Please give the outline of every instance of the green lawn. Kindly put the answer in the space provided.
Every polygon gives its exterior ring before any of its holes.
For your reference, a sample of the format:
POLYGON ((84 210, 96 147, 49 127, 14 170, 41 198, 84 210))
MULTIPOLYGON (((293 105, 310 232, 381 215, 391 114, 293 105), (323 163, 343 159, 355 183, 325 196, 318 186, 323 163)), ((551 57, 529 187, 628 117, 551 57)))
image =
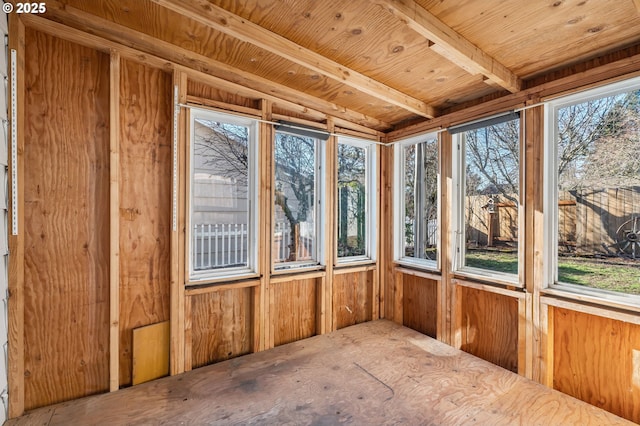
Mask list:
MULTIPOLYGON (((560 282, 587 286, 589 287, 630 294, 640 295, 640 260, 634 261, 627 259, 614 259, 568 258, 563 257, 559 258, 558 273, 560 282)), ((469 250, 466 257, 467 266, 487 269, 493 271, 518 274, 517 253, 510 252, 469 250)))
POLYGON ((518 274, 518 269, 517 252, 483 251, 485 250, 468 250, 466 254, 466 266, 490 270, 490 271, 518 274))

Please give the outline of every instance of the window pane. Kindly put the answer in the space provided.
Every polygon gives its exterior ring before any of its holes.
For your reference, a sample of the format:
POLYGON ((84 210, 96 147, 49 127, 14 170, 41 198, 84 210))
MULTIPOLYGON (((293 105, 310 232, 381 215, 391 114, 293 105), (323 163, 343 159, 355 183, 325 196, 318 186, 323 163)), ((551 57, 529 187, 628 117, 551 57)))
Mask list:
POLYGON ((424 142, 404 147, 404 210, 405 214, 404 221, 404 248, 403 253, 404 257, 424 259, 437 261, 438 173, 438 152, 437 139, 434 138, 424 142))
POLYGON ((512 120, 507 122, 464 132, 465 158, 464 229, 465 245, 464 266, 478 268, 494 272, 518 274, 518 214, 519 192, 519 120, 512 120))
POLYGON ((564 107, 557 110, 557 162, 558 204, 557 208, 558 228, 558 256, 557 263, 558 281, 625 293, 640 294, 640 154, 640 90, 629 92, 564 107))
POLYGON ((316 200, 317 140, 285 133, 277 132, 275 143, 275 215, 273 249, 273 259, 276 264, 288 262, 300 262, 312 264, 317 263, 316 220, 316 200))
POLYGON ((366 255, 366 193, 366 149, 346 144, 338 144, 338 253, 338 257, 359 256, 366 255))
POLYGON ((249 263, 249 180, 249 127, 205 119, 197 118, 193 122, 194 128, 191 207, 191 271, 202 271, 233 267, 247 267, 249 263))

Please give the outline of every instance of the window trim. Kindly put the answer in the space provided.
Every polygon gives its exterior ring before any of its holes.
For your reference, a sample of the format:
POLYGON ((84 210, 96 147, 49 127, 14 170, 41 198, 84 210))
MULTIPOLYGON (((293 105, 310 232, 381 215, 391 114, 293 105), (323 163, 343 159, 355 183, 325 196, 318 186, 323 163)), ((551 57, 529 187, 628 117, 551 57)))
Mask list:
POLYGON ((259 149, 259 125, 256 119, 192 107, 187 117, 189 137, 187 141, 187 163, 186 219, 185 253, 186 257, 186 285, 191 286, 207 284, 224 280, 246 279, 260 275, 259 262, 258 225, 260 198, 258 189, 259 179, 258 167, 259 149), (217 121, 247 127, 249 132, 248 144, 249 148, 248 161, 248 217, 247 266, 239 267, 225 267, 213 270, 194 271, 192 261, 192 229, 194 177, 193 169, 195 154, 195 119, 217 121))
POLYGON ((453 235, 451 247, 452 271, 457 276, 489 282, 496 284, 524 288, 524 243, 525 239, 524 214, 524 168, 526 161, 523 140, 523 116, 515 115, 499 114, 498 117, 507 116, 514 118, 495 122, 489 117, 469 124, 475 124, 472 130, 478 129, 518 119, 519 130, 518 187, 518 248, 517 252, 518 266, 518 272, 513 274, 464 265, 466 250, 465 238, 466 234, 465 211, 466 177, 466 131, 457 132, 452 135, 453 151, 453 157, 452 174, 454 185, 453 189, 454 193, 452 201, 452 219, 453 235), (488 123, 485 127, 482 123, 488 123))
POLYGON ((570 106, 620 94, 635 90, 640 90, 640 76, 589 89, 545 102, 544 127, 544 163, 543 167, 545 179, 543 186, 545 194, 543 200, 544 215, 543 278, 542 288, 553 294, 561 294, 566 297, 574 299, 586 299, 590 301, 607 305, 614 304, 630 305, 636 308, 640 305, 640 295, 636 295, 566 283, 558 282, 558 228, 559 214, 558 210, 557 167, 558 145, 556 139, 558 128, 557 113, 559 109, 570 106))
POLYGON ((334 235, 336 243, 336 250, 334 254, 334 265, 340 266, 376 262, 377 233, 376 230, 377 204, 377 163, 376 146, 375 142, 348 136, 338 135, 336 145, 336 183, 335 192, 336 196, 335 211, 336 223, 334 235), (337 185, 338 181, 338 148, 339 144, 354 146, 365 150, 365 207, 369 213, 365 215, 365 254, 356 256, 338 256, 337 249, 339 222, 339 218, 337 213, 338 207, 338 189, 337 185))
POLYGON ((393 218, 394 236, 393 240, 394 256, 394 260, 396 263, 410 267, 417 267, 431 271, 437 272, 441 272, 441 213, 442 209, 441 202, 441 165, 442 161, 440 147, 441 142, 438 132, 429 132, 400 140, 394 144, 394 170, 393 203, 393 218), (405 208, 404 195, 405 159, 404 148, 411 145, 416 145, 430 140, 435 138, 438 150, 437 183, 437 195, 436 218, 437 222, 436 233, 436 244, 437 256, 436 260, 424 259, 404 256, 404 242, 405 238, 404 227, 404 212, 405 208))
MULTIPOLYGON (((273 196, 276 186, 276 165, 275 150, 277 134, 283 133, 299 137, 312 139, 316 142, 315 165, 314 172, 316 173, 314 185, 314 189, 316 197, 315 205, 316 213, 315 222, 316 257, 315 261, 298 261, 275 263, 272 252, 270 261, 271 267, 271 275, 287 273, 318 270, 325 268, 325 249, 326 245, 323 238, 321 238, 325 231, 325 204, 326 184, 325 180, 326 160, 326 147, 327 141, 317 137, 310 136, 306 133, 296 133, 295 128, 289 128, 284 125, 282 129, 274 129, 273 134, 272 157, 273 161, 272 194, 271 200, 272 206, 271 224, 275 224, 275 197, 273 196)), ((272 225, 271 230, 270 244, 273 245, 274 229, 272 225)))

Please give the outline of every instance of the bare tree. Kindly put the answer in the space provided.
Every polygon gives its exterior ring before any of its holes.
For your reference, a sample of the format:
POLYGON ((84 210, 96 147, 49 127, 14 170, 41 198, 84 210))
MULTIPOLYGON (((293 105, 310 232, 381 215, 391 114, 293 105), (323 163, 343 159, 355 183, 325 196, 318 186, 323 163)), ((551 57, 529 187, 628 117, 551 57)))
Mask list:
POLYGON ((248 169, 248 131, 247 127, 207 120, 196 119, 198 125, 195 130, 194 154, 202 160, 202 166, 212 170, 218 175, 232 179, 239 184, 239 188, 247 189, 248 169))
POLYGON ((519 191, 519 120, 511 120, 506 122, 466 132, 465 137, 466 142, 467 188, 467 195, 494 194, 500 194, 505 198, 516 204, 519 191))

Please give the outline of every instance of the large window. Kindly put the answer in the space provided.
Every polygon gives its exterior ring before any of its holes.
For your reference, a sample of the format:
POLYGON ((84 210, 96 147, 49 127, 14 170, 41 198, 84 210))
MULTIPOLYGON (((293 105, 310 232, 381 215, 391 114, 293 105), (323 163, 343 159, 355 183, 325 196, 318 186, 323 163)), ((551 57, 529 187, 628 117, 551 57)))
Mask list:
POLYGON ((455 135, 457 157, 455 174, 457 191, 457 200, 455 208, 457 235, 454 257, 454 268, 458 271, 513 283, 518 282, 518 270, 520 190, 520 140, 519 120, 516 114, 509 114, 449 130, 455 135))
POLYGON ((324 235, 321 204, 323 191, 322 165, 324 154, 323 142, 317 138, 308 136, 294 128, 284 128, 276 132, 274 157, 275 165, 273 243, 272 254, 275 269, 283 269, 313 266, 323 263, 321 240, 317 237, 324 235))
POLYGON ((373 143, 346 137, 340 136, 338 140, 337 153, 337 253, 338 263, 369 260, 374 259, 375 249, 376 187, 375 180, 376 173, 375 166, 375 149, 373 143))
POLYGON ((546 211, 550 212, 547 230, 549 243, 550 282, 560 288, 599 296, 627 294, 640 295, 640 78, 568 97, 549 103, 547 110, 548 143, 545 157, 549 181, 546 211))
POLYGON ((394 212, 396 232, 395 243, 396 259, 401 262, 426 266, 432 268, 438 268, 439 210, 439 167, 437 134, 430 134, 399 142, 395 148, 395 208, 394 212))
POLYGON ((190 278, 196 280, 245 274, 256 271, 256 234, 257 202, 256 188, 257 126, 254 120, 196 110, 193 109, 191 116, 189 224, 188 237, 190 242, 188 250, 190 278))

